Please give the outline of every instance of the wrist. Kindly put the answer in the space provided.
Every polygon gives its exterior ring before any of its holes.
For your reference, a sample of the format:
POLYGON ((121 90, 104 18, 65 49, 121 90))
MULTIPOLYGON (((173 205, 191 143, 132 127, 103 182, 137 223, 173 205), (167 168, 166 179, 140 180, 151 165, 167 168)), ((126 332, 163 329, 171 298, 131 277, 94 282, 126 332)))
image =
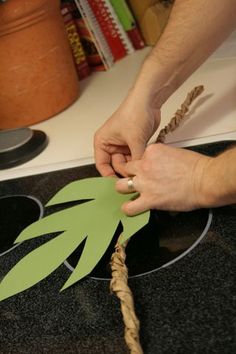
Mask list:
POLYGON ((218 192, 215 185, 215 181, 216 181, 214 172, 215 168, 215 159, 214 157, 212 158, 208 158, 200 163, 198 167, 199 171, 198 172, 197 187, 197 191, 199 206, 202 208, 214 207, 216 205, 218 197, 217 192, 218 192))
POLYGON ((233 179, 230 177, 235 176, 235 171, 232 172, 230 168, 230 164, 227 156, 231 154, 228 152, 220 155, 216 157, 208 158, 208 161, 203 165, 202 172, 202 176, 200 180, 199 188, 200 206, 203 207, 216 207, 225 205, 235 203, 236 193, 236 188, 234 178, 233 179))
POLYGON ((164 103, 170 96, 175 90, 174 82, 170 76, 168 70, 164 68, 161 64, 151 58, 147 58, 144 62, 137 78, 131 90, 135 96, 143 99, 149 107, 156 109, 160 109, 164 103))

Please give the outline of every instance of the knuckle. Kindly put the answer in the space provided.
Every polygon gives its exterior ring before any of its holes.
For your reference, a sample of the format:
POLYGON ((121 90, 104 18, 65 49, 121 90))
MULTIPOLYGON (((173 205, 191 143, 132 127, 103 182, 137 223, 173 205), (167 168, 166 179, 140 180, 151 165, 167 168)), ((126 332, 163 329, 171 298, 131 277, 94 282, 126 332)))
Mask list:
POLYGON ((146 151, 147 156, 152 156, 156 151, 156 144, 151 144, 147 146, 146 151))
POLYGON ((163 144, 152 144, 150 145, 146 148, 146 151, 149 158, 157 157, 156 156, 156 155, 162 152, 163 148, 163 144))
POLYGON ((150 169, 151 165, 149 161, 147 160, 143 160, 141 161, 141 165, 140 167, 142 172, 145 174, 150 172, 150 169))
POLYGON ((153 159, 151 158, 156 157, 162 154, 165 149, 168 147, 163 144, 159 143, 155 144, 152 144, 147 147, 146 150, 147 157, 153 159))

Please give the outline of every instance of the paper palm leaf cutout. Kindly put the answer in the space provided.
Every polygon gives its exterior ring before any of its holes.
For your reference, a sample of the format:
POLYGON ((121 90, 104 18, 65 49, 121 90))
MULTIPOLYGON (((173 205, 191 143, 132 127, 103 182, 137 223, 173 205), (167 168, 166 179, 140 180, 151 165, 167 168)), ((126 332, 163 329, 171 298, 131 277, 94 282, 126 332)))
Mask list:
POLYGON ((0 284, 0 301, 32 286, 46 277, 65 261, 74 250, 86 239, 85 245, 82 254, 74 271, 65 284, 62 289, 65 289, 90 273, 99 261, 107 249, 113 237, 120 221, 123 226, 123 234, 120 242, 124 242, 149 222, 149 212, 131 217, 124 215, 121 210, 121 206, 124 202, 133 198, 136 194, 120 194, 115 191, 115 178, 94 177, 73 182, 66 186, 61 190, 49 201, 48 206, 74 201, 83 200, 88 200, 87 202, 56 212, 30 225, 22 231, 16 241, 19 242, 27 240, 51 233, 60 232, 59 235, 35 249, 19 261, 5 277, 0 284))

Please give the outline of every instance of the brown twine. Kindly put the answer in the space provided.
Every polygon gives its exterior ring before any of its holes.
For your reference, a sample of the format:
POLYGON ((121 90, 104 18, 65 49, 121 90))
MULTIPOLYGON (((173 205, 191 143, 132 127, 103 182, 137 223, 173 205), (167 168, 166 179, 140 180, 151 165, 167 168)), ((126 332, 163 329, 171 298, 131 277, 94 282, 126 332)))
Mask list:
POLYGON ((184 102, 182 103, 181 108, 176 111, 173 117, 167 125, 162 129, 160 131, 156 140, 156 143, 164 143, 166 135, 173 131, 177 129, 183 120, 186 114, 189 110, 189 107, 195 98, 196 98, 203 92, 204 88, 202 85, 196 87, 189 93, 188 94, 184 102))
MULTIPOLYGON (((126 255, 125 251, 128 241, 122 244, 119 244, 119 238, 113 254, 112 253, 111 262, 112 278, 110 284, 110 290, 120 299, 121 309, 125 326, 125 340, 131 354, 144 354, 140 343, 139 336, 140 323, 135 313, 134 302, 132 292, 128 285, 128 270, 125 263, 126 255)), ((203 86, 197 86, 188 94, 180 109, 178 109, 168 125, 163 128, 159 133, 156 142, 163 143, 167 134, 174 131, 180 125, 189 109, 189 107, 195 98, 196 98, 203 92, 204 88, 203 86)))
POLYGON ((128 242, 122 243, 124 244, 119 244, 119 240, 115 247, 115 252, 112 254, 111 261, 112 278, 110 283, 110 287, 111 291, 115 293, 118 298, 120 299, 121 309, 125 326, 125 341, 132 354, 143 354, 142 348, 140 344, 139 337, 139 330, 140 326, 139 321, 135 313, 133 297, 131 290, 128 285, 128 270, 125 263, 126 256, 125 249, 128 242))

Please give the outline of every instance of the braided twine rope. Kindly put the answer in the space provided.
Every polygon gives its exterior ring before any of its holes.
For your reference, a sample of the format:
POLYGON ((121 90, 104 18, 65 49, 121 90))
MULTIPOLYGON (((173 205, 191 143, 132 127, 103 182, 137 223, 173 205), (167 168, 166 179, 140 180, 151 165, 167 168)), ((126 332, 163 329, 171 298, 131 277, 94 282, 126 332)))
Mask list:
MULTIPOLYGON (((128 285, 128 270, 125 263, 126 255, 125 251, 128 241, 122 244, 119 244, 119 238, 111 258, 111 265, 112 277, 110 283, 110 290, 120 299, 121 310, 125 327, 124 334, 125 341, 129 349, 131 354, 144 354, 141 346, 139 337, 140 323, 135 313, 134 302, 132 292, 128 285)), ((203 92, 204 88, 203 86, 197 86, 188 94, 180 109, 178 109, 169 123, 162 129, 160 131, 156 140, 156 143, 164 143, 166 135, 178 128, 186 115, 192 102, 203 92)))

